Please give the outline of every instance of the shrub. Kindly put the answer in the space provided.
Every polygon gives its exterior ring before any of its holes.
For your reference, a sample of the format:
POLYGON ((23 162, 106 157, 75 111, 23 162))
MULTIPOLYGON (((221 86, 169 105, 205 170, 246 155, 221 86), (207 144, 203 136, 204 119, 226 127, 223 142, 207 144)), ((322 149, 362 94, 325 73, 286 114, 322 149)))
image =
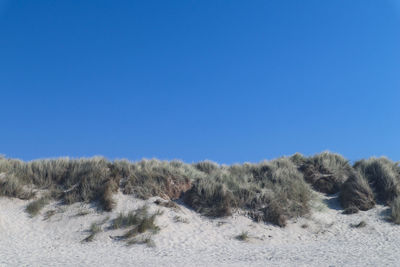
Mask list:
POLYGON ((304 175, 305 180, 312 185, 314 189, 320 192, 329 194, 333 194, 339 192, 341 186, 348 178, 351 174, 352 170, 351 166, 348 161, 338 154, 328 152, 324 152, 311 157, 301 161, 305 162, 300 166, 300 170, 304 175))
POLYGON ((369 185, 367 180, 357 172, 353 172, 350 176, 348 180, 342 185, 341 190, 339 195, 339 199, 342 207, 350 213, 348 214, 354 213, 358 211, 358 209, 363 211, 368 210, 374 207, 375 203, 374 199, 374 195, 369 185), (355 212, 351 212, 352 207, 357 209, 355 212))

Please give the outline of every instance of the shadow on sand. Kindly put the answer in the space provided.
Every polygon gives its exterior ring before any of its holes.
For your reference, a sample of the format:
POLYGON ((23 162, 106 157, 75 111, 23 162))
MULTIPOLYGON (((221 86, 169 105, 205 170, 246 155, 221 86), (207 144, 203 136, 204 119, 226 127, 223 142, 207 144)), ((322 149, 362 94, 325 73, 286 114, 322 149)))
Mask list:
POLYGON ((340 204, 339 199, 339 195, 338 193, 336 194, 327 196, 326 200, 325 198, 324 201, 324 202, 329 209, 340 210, 340 211, 343 210, 343 209, 340 204))

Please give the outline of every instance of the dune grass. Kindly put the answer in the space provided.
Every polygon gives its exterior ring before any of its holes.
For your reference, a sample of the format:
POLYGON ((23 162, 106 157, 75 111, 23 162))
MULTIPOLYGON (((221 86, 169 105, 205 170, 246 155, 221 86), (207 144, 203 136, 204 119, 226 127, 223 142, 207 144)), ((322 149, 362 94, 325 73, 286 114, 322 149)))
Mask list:
POLYGON ((103 231, 103 225, 110 219, 108 216, 104 218, 101 221, 95 222, 92 223, 88 231, 89 233, 89 235, 81 241, 82 243, 85 242, 90 242, 94 241, 95 236, 99 233, 103 231))
POLYGON ((138 210, 128 212, 127 214, 121 213, 120 213, 118 217, 113 220, 112 227, 114 229, 125 228, 134 225, 138 224, 143 218, 147 218, 148 216, 148 209, 147 205, 142 207, 137 209, 138 210))
POLYGON ((113 220, 110 229, 121 229, 130 228, 122 236, 116 237, 120 240, 126 240, 127 245, 140 244, 146 244, 153 247, 154 243, 151 238, 151 235, 155 234, 161 229, 155 222, 156 217, 163 213, 159 210, 150 214, 148 206, 145 205, 137 209, 126 214, 120 213, 118 217, 113 220))
MULTIPOLYGON (((0 157, 0 196, 28 199, 33 197, 35 191, 47 191, 53 199, 65 204, 80 202, 94 202, 101 210, 111 211, 115 205, 113 195, 119 190, 125 194, 144 199, 157 196, 167 201, 160 201, 159 205, 175 209, 176 203, 171 201, 178 199, 205 216, 218 217, 228 216, 237 210, 245 211, 252 219, 284 226, 288 219, 304 215, 310 212, 310 201, 315 197, 314 190, 329 194, 340 192, 340 201, 344 209, 353 210, 366 210, 372 208, 377 201, 390 205, 395 198, 400 195, 400 170, 399 165, 385 158, 373 158, 356 162, 352 167, 348 161, 338 154, 328 152, 324 152, 310 157, 306 157, 298 153, 292 156, 258 163, 235 164, 230 166, 222 165, 209 161, 188 164, 178 161, 143 160, 138 162, 123 160, 110 161, 102 157, 75 159, 65 158, 37 160, 28 162, 0 157)), ((27 210, 32 210, 33 217, 47 202, 37 200, 32 202, 27 210)))
POLYGON ((127 246, 130 246, 138 244, 145 244, 149 247, 155 247, 155 243, 149 234, 144 234, 146 235, 137 236, 127 241, 127 246))
POLYGON ((314 189, 320 192, 331 194, 339 192, 342 185, 352 173, 352 168, 348 161, 339 154, 328 152, 324 152, 311 157, 305 158, 298 154, 293 155, 291 159, 299 168, 299 169, 303 174, 306 181, 312 185, 314 189))
POLYGON ((176 217, 175 215, 173 219, 174 221, 175 222, 179 223, 183 223, 187 224, 190 223, 189 219, 181 217, 181 216, 176 215, 176 217))
POLYGON ((191 189, 185 193, 183 200, 187 204, 202 214, 213 217, 221 217, 230 215, 233 210, 240 209, 246 210, 250 216, 255 220, 269 222, 282 226, 286 225, 286 219, 307 214, 310 209, 309 202, 312 196, 312 191, 308 184, 304 181, 303 176, 297 169, 295 165, 287 158, 281 158, 276 160, 263 162, 258 164, 254 164, 246 163, 242 165, 236 165, 211 168, 206 168, 206 175, 195 180, 191 189))
POLYGON ((90 242, 94 241, 95 236, 102 231, 101 225, 100 225, 97 223, 92 223, 89 230, 89 235, 87 237, 82 240, 82 242, 90 242))
POLYGON ((400 224, 400 197, 396 197, 393 201, 390 206, 390 217, 393 223, 398 224, 400 224))
POLYGON ((363 228, 367 226, 367 223, 365 221, 361 221, 358 223, 354 224, 350 224, 350 227, 355 228, 363 228))
POLYGON ((388 204, 400 195, 400 168, 398 164, 384 157, 379 158, 371 158, 367 160, 363 160, 359 161, 354 164, 354 168, 359 171, 362 175, 368 182, 373 191, 374 191, 376 200, 385 203, 383 204, 388 204))
POLYGON ((19 179, 12 175, 4 175, 0 180, 0 196, 4 196, 17 198, 25 200, 29 200, 35 196, 34 192, 31 190, 25 190, 24 185, 19 179))
POLYGON ((140 234, 148 230, 154 230, 159 229, 154 223, 156 217, 163 213, 159 210, 152 214, 150 214, 148 206, 145 205, 135 210, 127 213, 128 214, 120 213, 118 217, 113 220, 111 227, 113 229, 126 228, 131 226, 135 226, 140 234))
POLYGON ((342 185, 341 190, 339 195, 339 199, 342 206, 347 212, 345 213, 350 214, 355 213, 359 210, 368 210, 374 207, 375 203, 375 199, 374 194, 366 178, 358 172, 354 171, 350 176, 348 180, 342 185))
POLYGON ((48 196, 44 196, 40 198, 29 203, 26 208, 26 212, 30 214, 31 217, 34 217, 39 214, 42 209, 48 204, 50 199, 49 198, 48 196))
POLYGON ((43 221, 44 220, 48 220, 53 216, 55 215, 57 211, 55 210, 48 210, 44 215, 43 221))
POLYGON ((249 238, 248 232, 247 231, 243 231, 243 232, 235 237, 237 240, 242 241, 247 241, 249 238))

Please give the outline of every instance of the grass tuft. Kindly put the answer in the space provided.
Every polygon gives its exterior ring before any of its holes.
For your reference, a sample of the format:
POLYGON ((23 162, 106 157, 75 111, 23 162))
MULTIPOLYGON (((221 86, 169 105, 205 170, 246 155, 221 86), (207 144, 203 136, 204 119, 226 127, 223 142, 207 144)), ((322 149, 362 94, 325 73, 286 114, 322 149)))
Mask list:
POLYGON ((97 223, 92 223, 89 230, 89 234, 86 238, 81 241, 84 242, 90 242, 94 241, 95 236, 102 231, 101 225, 100 225, 97 223))
POLYGON ((126 214, 120 213, 118 217, 113 220, 111 228, 113 229, 126 228, 131 227, 131 229, 127 230, 123 235, 117 238, 124 240, 128 240, 128 244, 137 244, 140 236, 141 234, 148 233, 153 234, 157 233, 160 229, 155 223, 155 218, 163 213, 161 211, 157 211, 151 215, 148 211, 148 206, 142 206, 142 207, 130 212, 126 214), (134 238, 139 238, 138 240, 134 238))
POLYGON ((249 236, 247 231, 243 231, 243 232, 235 237, 237 240, 243 241, 247 241, 249 238, 249 236))
POLYGON ((52 216, 56 214, 56 210, 49 210, 45 213, 44 218, 44 220, 49 220, 52 216))
POLYGON ((365 221, 361 221, 357 224, 351 224, 349 225, 353 228, 361 228, 366 227, 367 223, 365 221))
POLYGON ((137 244, 145 244, 149 247, 155 247, 155 243, 152 239, 150 235, 143 235, 132 238, 128 241, 127 242, 127 246, 131 246, 137 244))
POLYGON ((45 196, 33 201, 27 205, 26 209, 25 209, 27 213, 29 213, 31 217, 36 217, 34 216, 38 215, 42 208, 48 204, 49 202, 49 198, 46 196, 45 196))
POLYGON ((181 216, 174 216, 173 220, 175 220, 173 221, 179 223, 183 223, 188 224, 189 223, 189 219, 180 217, 181 216))

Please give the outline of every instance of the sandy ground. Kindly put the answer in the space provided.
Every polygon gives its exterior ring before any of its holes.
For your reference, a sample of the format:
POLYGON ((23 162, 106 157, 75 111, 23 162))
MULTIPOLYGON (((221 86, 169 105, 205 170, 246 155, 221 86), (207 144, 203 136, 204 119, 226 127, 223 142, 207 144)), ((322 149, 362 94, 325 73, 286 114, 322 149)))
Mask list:
POLYGON ((369 211, 351 215, 342 215, 335 198, 322 197, 327 206, 317 206, 310 217, 290 221, 287 227, 281 228, 266 224, 253 222, 244 216, 236 214, 232 217, 212 220, 205 218, 183 206, 178 211, 168 208, 161 208, 153 203, 155 199, 143 201, 119 194, 115 196, 118 203, 115 211, 108 213, 97 213, 91 205, 78 203, 70 206, 60 206, 55 203, 47 206, 38 216, 31 218, 24 210, 28 202, 16 199, 0 198, 0 266, 279 266, 395 266, 400 264, 400 227, 386 221, 387 207, 379 206, 369 211), (155 221, 161 228, 160 232, 153 236, 155 247, 140 245, 126 246, 125 242, 110 238, 121 233, 116 230, 107 230, 110 221, 117 216, 120 211, 126 212, 142 205, 147 202, 152 210, 160 209, 165 212, 155 221), (104 231, 97 235, 94 241, 89 243, 82 243, 92 222, 98 222, 108 217, 108 222, 103 225, 104 231), (246 230, 250 236, 248 241, 239 241, 235 237, 246 230), (354 228, 349 225, 358 223, 365 220, 366 226, 362 228, 354 228), (55 214, 47 220, 44 215, 48 210, 56 210, 55 214), (188 222, 175 222, 175 215, 188 222), (89 211, 88 215, 76 216, 81 211, 89 211))

